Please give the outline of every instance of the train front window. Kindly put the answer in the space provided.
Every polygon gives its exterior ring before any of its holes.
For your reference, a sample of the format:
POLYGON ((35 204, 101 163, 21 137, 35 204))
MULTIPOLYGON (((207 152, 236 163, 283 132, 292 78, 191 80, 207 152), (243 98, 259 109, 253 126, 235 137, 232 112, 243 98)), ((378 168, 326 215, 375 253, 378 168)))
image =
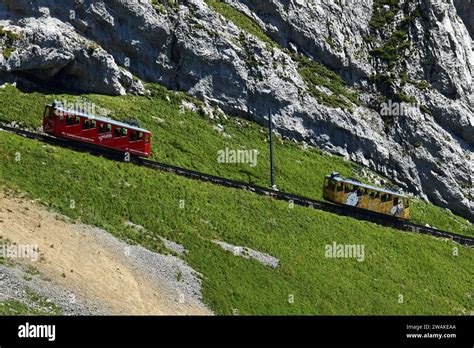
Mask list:
POLYGON ((146 135, 145 136, 145 143, 149 143, 149 139, 150 139, 148 134, 146 135))
POLYGON ((399 198, 397 197, 396 196, 393 200, 393 205, 396 206, 399 204, 399 198))
POLYGON ((327 179, 326 178, 325 184, 327 188, 331 191, 334 191, 336 186, 334 182, 334 181, 327 179))

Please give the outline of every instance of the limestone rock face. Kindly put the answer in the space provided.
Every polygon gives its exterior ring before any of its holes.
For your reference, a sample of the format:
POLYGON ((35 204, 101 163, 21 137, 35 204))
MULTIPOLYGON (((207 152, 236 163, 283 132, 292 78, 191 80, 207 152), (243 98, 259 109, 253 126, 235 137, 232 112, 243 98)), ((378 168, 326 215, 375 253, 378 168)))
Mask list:
POLYGON ((276 128, 282 135, 309 143, 326 151, 344 156, 387 176, 404 189, 474 220, 474 146, 473 85, 474 57, 470 38, 472 3, 465 1, 412 0, 397 11, 392 21, 374 29, 373 18, 380 10, 373 1, 279 0, 254 1, 248 0, 225 0, 226 4, 250 17, 275 44, 254 36, 219 14, 203 0, 182 0, 176 6, 162 5, 157 9, 147 1, 113 0, 94 1, 82 0, 0 0, 0 26, 21 36, 8 42, 7 36, 0 37, 0 46, 12 45, 15 49, 10 56, 0 55, 0 81, 16 79, 25 83, 54 85, 73 90, 116 95, 145 92, 141 81, 158 82, 172 89, 185 91, 228 113, 266 124, 269 108, 273 111, 276 128), (306 56, 336 72, 359 97, 360 104, 342 108, 317 98, 322 94, 330 98, 336 94, 330 85, 312 86, 303 73, 298 55, 306 56), (384 105, 393 100, 417 101, 418 107, 400 117, 383 116, 384 105), (385 57, 396 35, 405 36, 391 57, 385 57), (403 21, 409 23, 405 33, 397 34, 403 21))
POLYGON ((465 24, 470 34, 472 39, 474 40, 474 3, 470 0, 454 0, 454 4, 457 10, 458 15, 461 17, 465 24))

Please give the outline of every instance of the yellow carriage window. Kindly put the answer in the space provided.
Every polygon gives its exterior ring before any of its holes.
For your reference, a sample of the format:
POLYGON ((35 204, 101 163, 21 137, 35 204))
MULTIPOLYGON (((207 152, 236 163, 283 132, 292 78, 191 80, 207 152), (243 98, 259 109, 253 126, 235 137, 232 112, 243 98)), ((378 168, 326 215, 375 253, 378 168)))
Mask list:
POLYGON ((325 184, 325 186, 329 189, 327 190, 334 191, 336 186, 334 182, 334 181, 326 179, 325 184))
POLYGON ((338 192, 342 192, 344 188, 342 183, 338 183, 336 186, 336 191, 338 192))

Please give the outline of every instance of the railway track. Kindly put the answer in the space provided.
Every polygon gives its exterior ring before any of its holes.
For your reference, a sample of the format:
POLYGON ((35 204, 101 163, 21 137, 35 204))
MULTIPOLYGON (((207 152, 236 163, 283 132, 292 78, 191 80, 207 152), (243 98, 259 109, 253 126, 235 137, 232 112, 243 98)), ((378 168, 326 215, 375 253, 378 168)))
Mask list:
MULTIPOLYGON (((430 235, 439 238, 449 239, 459 244, 469 246, 474 248, 474 238, 417 224, 407 221, 400 220, 394 217, 349 206, 338 205, 301 196, 271 189, 261 186, 224 178, 184 168, 135 157, 130 157, 130 162, 140 166, 162 171, 169 172, 192 179, 211 183, 227 187, 247 190, 254 193, 267 196, 300 206, 307 207, 340 215, 376 223, 383 226, 390 227, 400 230, 405 231, 430 235)), ((62 139, 0 124, 0 129, 12 133, 23 136, 27 138, 38 140, 53 145, 57 145, 79 151, 85 151, 90 152, 96 155, 101 155, 113 160, 121 161, 125 161, 124 154, 117 151, 102 148, 89 144, 72 140, 62 139)))

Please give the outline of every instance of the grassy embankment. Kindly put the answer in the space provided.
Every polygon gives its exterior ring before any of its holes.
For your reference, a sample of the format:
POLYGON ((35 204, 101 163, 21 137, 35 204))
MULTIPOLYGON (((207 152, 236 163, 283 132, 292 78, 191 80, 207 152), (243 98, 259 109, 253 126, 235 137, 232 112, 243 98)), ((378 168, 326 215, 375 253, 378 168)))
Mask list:
MULTIPOLYGON (((235 308, 242 314, 466 314, 474 309, 469 294, 473 287, 473 250, 455 244, 420 235, 404 233, 372 224, 275 201, 243 191, 228 189, 134 166, 46 145, 0 132, 0 183, 9 189, 25 192, 55 210, 82 222, 105 228, 111 233, 132 243, 139 243, 153 250, 163 251, 159 235, 183 244, 189 251, 186 261, 203 275, 203 289, 205 301, 218 314, 232 314, 235 308), (213 244, 212 238, 250 247, 277 257, 281 266, 274 270, 255 261, 239 258, 213 244), (325 258, 325 246, 334 241, 341 244, 357 244, 365 246, 365 258, 362 263, 352 259, 325 258), (139 232, 125 225, 127 219, 146 228, 148 232, 139 232), (459 249, 459 255, 452 254, 455 247, 459 249), (181 199, 186 204, 180 209, 181 199)), ((232 118, 211 120, 190 111, 179 112, 179 106, 183 95, 160 90, 154 98, 85 96, 89 100, 112 111, 115 116, 133 115, 156 134, 154 145, 155 159, 237 179, 263 184, 267 181, 268 166, 266 162, 267 150, 264 132, 256 125, 232 118), (261 151, 260 160, 254 169, 246 165, 217 164, 217 151, 226 147, 233 148, 245 147, 261 151), (226 137, 213 128, 219 122, 230 137, 226 137)), ((278 182, 281 189, 321 199, 322 176, 335 169, 346 175, 357 173, 356 166, 339 158, 283 141, 276 144, 278 182)), ((74 97, 21 93, 11 87, 0 91, 0 121, 20 120, 27 127, 39 127, 43 105, 52 100, 74 97)), ((416 203, 430 213, 421 216, 432 224, 444 224, 470 234, 466 222, 440 209, 422 203, 416 203)))

